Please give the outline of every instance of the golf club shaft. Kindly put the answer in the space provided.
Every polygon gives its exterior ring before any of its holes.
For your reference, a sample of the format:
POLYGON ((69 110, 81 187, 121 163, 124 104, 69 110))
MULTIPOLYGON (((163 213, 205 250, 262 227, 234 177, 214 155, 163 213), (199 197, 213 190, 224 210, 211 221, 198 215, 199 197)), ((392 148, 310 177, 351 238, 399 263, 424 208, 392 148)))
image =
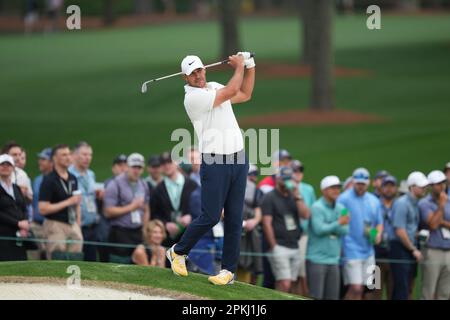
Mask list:
MULTIPOLYGON (((148 83, 154 82, 177 76, 184 74, 182 73, 184 72, 180 72, 176 73, 158 78, 149 80, 143 83, 142 88, 142 92, 144 92, 146 91, 146 87, 148 83), (145 91, 144 89, 145 87, 145 91)), ((221 61, 207 65, 206 64, 205 68, 208 68, 220 65, 225 64, 229 62, 229 58, 225 60, 221 61)), ((254 53, 251 53, 250 57, 254 57, 254 53)))

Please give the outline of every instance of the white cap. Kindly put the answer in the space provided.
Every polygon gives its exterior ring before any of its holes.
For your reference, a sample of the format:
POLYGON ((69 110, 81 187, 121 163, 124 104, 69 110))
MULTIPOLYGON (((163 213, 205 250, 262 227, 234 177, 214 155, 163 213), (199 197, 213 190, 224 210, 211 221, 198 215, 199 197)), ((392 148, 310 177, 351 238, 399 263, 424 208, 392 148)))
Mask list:
POLYGON ((258 174, 258 167, 254 164, 250 163, 249 165, 249 169, 248 174, 250 174, 254 173, 258 174))
POLYGON ((438 170, 434 170, 428 174, 427 178, 430 184, 438 184, 446 181, 447 179, 445 175, 442 171, 438 170))
POLYGON ((198 56, 190 55, 188 55, 182 60, 181 64, 181 68, 182 72, 186 75, 190 75, 194 70, 200 68, 204 68, 204 66, 201 60, 198 56))
POLYGON ((360 183, 369 184, 370 180, 370 174, 368 170, 364 168, 359 168, 355 169, 352 175, 354 183, 360 183))
POLYGON ((422 187, 426 187, 429 183, 428 179, 426 177, 423 173, 418 171, 411 172, 407 179, 407 183, 408 187, 415 186, 422 187))
POLYGON ((127 159, 127 165, 130 167, 136 166, 140 167, 144 167, 145 165, 145 161, 143 155, 142 155, 138 153, 133 153, 129 155, 127 159))
POLYGON ((341 183, 338 177, 336 176, 326 176, 326 177, 322 179, 320 186, 321 190, 334 186, 341 186, 341 183))
POLYGON ((6 154, 2 154, 1 156, 0 154, 0 164, 7 162, 11 164, 12 166, 16 165, 14 164, 14 160, 11 155, 6 154))

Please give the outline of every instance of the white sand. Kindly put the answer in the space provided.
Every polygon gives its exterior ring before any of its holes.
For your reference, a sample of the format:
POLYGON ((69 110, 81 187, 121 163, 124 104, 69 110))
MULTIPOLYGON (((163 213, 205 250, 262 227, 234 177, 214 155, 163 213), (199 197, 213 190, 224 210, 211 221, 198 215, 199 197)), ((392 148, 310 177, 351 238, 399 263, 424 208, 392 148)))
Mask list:
POLYGON ((0 282, 0 300, 171 300, 171 298, 162 296, 152 296, 134 292, 117 290, 108 288, 83 286, 79 287, 68 287, 64 285, 39 283, 10 283, 0 282))

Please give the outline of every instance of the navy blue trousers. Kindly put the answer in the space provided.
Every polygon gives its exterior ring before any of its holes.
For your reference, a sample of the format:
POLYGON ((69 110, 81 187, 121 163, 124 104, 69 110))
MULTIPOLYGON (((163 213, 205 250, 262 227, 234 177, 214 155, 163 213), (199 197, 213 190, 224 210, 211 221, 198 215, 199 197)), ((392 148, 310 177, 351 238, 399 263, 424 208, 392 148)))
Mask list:
POLYGON ((177 254, 182 254, 187 255, 201 237, 220 221, 222 209, 224 209, 224 243, 222 255, 222 268, 232 272, 236 272, 240 251, 240 246, 243 218, 243 209, 248 169, 248 161, 243 151, 240 152, 232 155, 212 155, 214 161, 211 161, 211 155, 205 154, 202 155, 203 160, 200 168, 201 186, 201 200, 202 210, 201 215, 194 219, 188 227, 179 242, 175 245, 174 250, 177 254))
POLYGON ((404 262, 393 261, 390 265, 391 270, 393 279, 393 287, 392 300, 408 300, 409 295, 412 281, 416 274, 417 269, 417 265, 415 260, 411 253, 406 249, 400 241, 390 241, 390 247, 389 258, 395 260, 403 260, 404 262))

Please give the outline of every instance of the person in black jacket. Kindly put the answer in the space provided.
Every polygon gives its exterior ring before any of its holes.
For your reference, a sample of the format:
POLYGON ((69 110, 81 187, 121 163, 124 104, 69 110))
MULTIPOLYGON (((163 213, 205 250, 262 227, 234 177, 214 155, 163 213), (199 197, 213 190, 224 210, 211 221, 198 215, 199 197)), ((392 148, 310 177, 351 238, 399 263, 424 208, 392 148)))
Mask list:
POLYGON ((177 164, 171 160, 170 153, 166 152, 161 155, 160 161, 164 176, 162 183, 161 181, 154 190, 150 200, 151 208, 151 218, 161 220, 165 225, 168 236, 162 245, 166 247, 171 246, 179 240, 185 229, 188 226, 192 219, 190 212, 189 200, 192 192, 197 188, 197 183, 180 173, 177 164))
MULTIPOLYGON (((25 199, 20 189, 17 185, 12 183, 11 177, 14 170, 14 161, 12 157, 4 153, 0 157, 0 237, 28 237, 29 223, 27 219, 26 204, 25 199)), ((27 260, 25 244, 19 240, 18 241, 10 240, 0 240, 0 261, 8 261, 27 260)))

